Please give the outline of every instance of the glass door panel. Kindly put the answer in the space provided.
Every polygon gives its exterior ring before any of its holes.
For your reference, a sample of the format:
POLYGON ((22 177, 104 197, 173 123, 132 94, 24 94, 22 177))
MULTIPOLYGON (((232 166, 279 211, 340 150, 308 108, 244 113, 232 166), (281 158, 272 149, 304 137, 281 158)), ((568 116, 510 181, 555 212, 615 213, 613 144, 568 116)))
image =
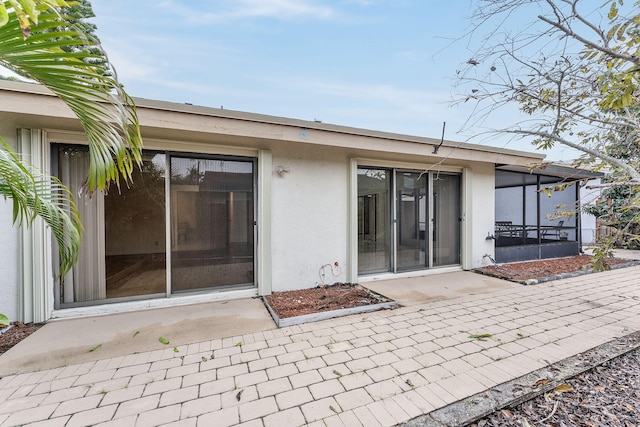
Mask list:
POLYGON ((409 172, 397 171, 396 176, 396 220, 397 230, 396 234, 397 266, 397 271, 419 269, 428 267, 427 247, 425 238, 428 233, 427 186, 427 174, 416 172, 409 172))
POLYGON ((438 266, 460 264, 461 217, 461 175, 434 174, 433 183, 433 265, 438 266))
POLYGON ((254 161, 171 157, 171 212, 172 216, 171 275, 172 292, 190 291, 199 289, 254 284, 254 161))
POLYGON ((83 188, 89 168, 90 154, 87 147, 57 145, 54 171, 77 197, 77 205, 84 228, 78 262, 60 284, 57 304, 64 307, 109 301, 117 301, 153 295, 166 296, 165 191, 165 155, 144 151, 141 167, 133 170, 132 182, 121 182, 119 187, 112 183, 107 193, 97 191, 91 195, 84 193, 83 188))
POLYGON ((390 192, 391 184, 391 171, 380 169, 369 169, 359 168, 358 173, 358 265, 359 273, 369 273, 390 271, 391 267, 390 192))
POLYGON ((56 294, 58 304, 63 307, 77 305, 81 303, 106 299, 106 293, 103 225, 104 221, 104 196, 102 192, 96 192, 90 197, 83 188, 89 169, 90 154, 88 148, 80 146, 65 146, 59 145, 54 147, 54 160, 53 171, 61 181, 75 195, 79 216, 84 228, 81 239, 79 256, 76 264, 66 276, 60 281, 60 285, 56 294))
POLYGON ((132 182, 128 183, 121 182, 119 190, 113 183, 110 190, 104 197, 104 213, 106 288, 106 298, 115 298, 154 294, 166 294, 165 173, 165 154, 144 153, 141 168, 134 168, 132 182))

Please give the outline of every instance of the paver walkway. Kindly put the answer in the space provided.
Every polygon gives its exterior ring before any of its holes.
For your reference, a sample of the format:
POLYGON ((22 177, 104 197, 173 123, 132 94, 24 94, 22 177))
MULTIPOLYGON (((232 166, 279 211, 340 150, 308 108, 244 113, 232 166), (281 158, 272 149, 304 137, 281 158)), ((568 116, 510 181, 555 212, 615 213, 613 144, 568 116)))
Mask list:
POLYGON ((0 378, 0 425, 61 426, 233 426, 391 426, 407 420, 640 329, 640 266, 619 270, 393 310, 355 316, 187 345, 49 370, 0 378), (493 334, 485 340, 469 338, 473 334, 493 334))

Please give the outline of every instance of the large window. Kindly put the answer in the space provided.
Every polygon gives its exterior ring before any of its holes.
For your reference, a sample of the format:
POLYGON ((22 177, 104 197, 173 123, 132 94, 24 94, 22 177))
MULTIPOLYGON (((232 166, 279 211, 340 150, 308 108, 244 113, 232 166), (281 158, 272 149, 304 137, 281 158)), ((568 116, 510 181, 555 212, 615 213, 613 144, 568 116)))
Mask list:
POLYGON ((368 274, 384 272, 398 272, 424 269, 436 266, 455 265, 460 264, 461 213, 461 182, 459 174, 361 167, 358 171, 358 260, 359 274, 368 274))
POLYGON ((133 182, 113 184, 107 193, 82 194, 83 184, 88 171, 89 153, 85 147, 56 145, 54 149, 54 169, 60 178, 78 196, 77 201, 84 230, 79 262, 61 282, 55 296, 59 307, 166 296, 172 293, 243 286, 254 286, 254 197, 255 163, 253 159, 220 157, 197 157, 158 152, 144 152, 141 168, 134 173, 133 182))

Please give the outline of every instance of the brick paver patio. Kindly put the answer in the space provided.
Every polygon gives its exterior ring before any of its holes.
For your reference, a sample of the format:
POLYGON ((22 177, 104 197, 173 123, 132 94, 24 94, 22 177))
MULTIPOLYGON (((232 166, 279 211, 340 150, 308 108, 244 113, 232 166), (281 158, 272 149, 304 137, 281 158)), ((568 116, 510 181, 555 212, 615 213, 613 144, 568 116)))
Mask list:
POLYGON ((29 426, 248 426, 393 426, 632 332, 640 331, 640 266, 399 309, 346 317, 247 335, 243 335, 43 371, 0 378, 0 426, 29 426), (492 334, 486 339, 469 338, 474 334, 492 334))

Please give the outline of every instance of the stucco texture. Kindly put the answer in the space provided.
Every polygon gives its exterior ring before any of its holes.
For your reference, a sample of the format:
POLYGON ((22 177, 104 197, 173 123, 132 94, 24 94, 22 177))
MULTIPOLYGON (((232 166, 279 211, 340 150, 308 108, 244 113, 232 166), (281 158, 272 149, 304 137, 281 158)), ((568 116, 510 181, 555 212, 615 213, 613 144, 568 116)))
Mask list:
POLYGON ((289 168, 289 172, 280 174, 274 173, 272 184, 272 253, 273 291, 280 291, 312 287, 321 283, 319 271, 323 265, 338 263, 339 269, 325 268, 325 282, 329 284, 346 281, 347 217, 348 164, 346 151, 314 146, 287 144, 273 149, 273 165, 289 168))

